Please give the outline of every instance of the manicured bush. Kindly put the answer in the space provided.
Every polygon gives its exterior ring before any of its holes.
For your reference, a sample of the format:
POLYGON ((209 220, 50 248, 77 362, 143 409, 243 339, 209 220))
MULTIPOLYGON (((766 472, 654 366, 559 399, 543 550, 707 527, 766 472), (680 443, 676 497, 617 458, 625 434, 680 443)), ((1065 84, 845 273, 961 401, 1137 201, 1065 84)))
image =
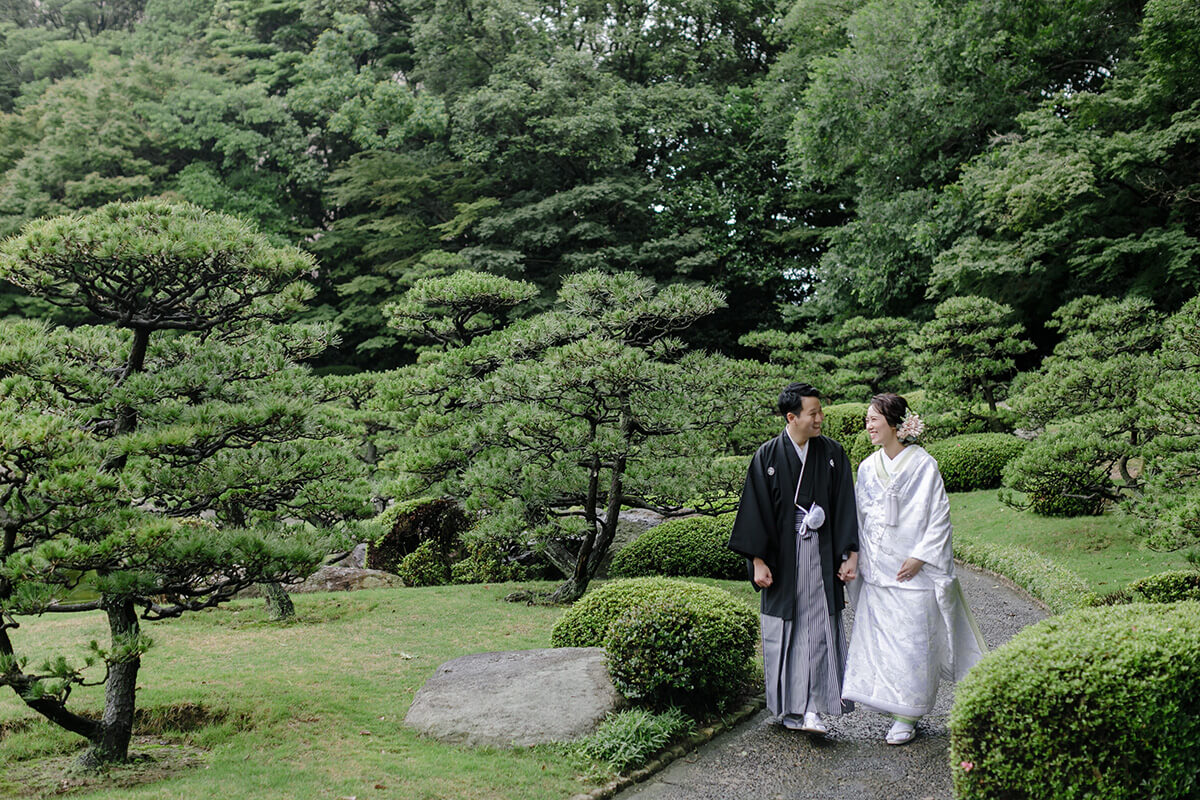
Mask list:
POLYGON ((392 505, 376 518, 373 527, 382 534, 374 541, 369 543, 366 560, 367 568, 397 573, 402 560, 417 549, 425 540, 432 540, 439 553, 448 554, 454 549, 462 533, 469 525, 468 517, 453 500, 446 498, 418 498, 392 505))
POLYGON ((1169 571, 1146 577, 1131 583, 1128 589, 1135 599, 1156 603, 1172 603, 1181 601, 1200 600, 1200 572, 1183 570, 1184 571, 1169 571))
POLYGON ((650 529, 617 553, 613 558, 609 573, 614 577, 640 577, 657 575, 679 577, 689 576, 728 579, 737 579, 746 577, 746 560, 727 547, 735 515, 731 513, 716 517, 695 517, 666 521, 650 529))
POLYGON ((712 598, 691 594, 634 605, 609 625, 603 642, 608 668, 614 685, 625 697, 638 704, 658 708, 674 705, 722 709, 742 693, 750 677, 757 636, 757 617, 751 609, 730 596, 714 603, 712 598))
POLYGON ((1193 798, 1200 794, 1200 775, 1195 768, 1200 747, 1200 604, 1193 601, 1166 605, 1143 604, 1079 610, 1050 619, 1024 631, 983 659, 958 687, 950 721, 952 771, 956 798, 961 800, 1099 798, 1106 800, 1159 800, 1193 798))
POLYGON ((413 552, 404 557, 395 571, 406 585, 411 587, 444 585, 451 580, 451 569, 447 555, 439 550, 435 541, 427 538, 413 552))
POLYGON ((1009 545, 994 545, 982 540, 974 540, 964 531, 957 531, 954 538, 954 555, 963 561, 1007 577, 1055 613, 1060 613, 1076 608, 1095 605, 1101 602, 1090 590, 1082 578, 1070 570, 1047 559, 1030 549, 1009 545))
POLYGON ((1023 451, 1028 443, 1012 435, 996 433, 979 433, 957 436, 931 443, 925 448, 936 459, 947 490, 951 492, 996 488, 1000 486, 1005 465, 1023 451))
POLYGON ((861 462, 873 454, 877 448, 870 440, 869 436, 865 430, 862 430, 846 443, 844 443, 847 453, 849 459, 853 468, 857 469, 861 462))
POLYGON ((678 708, 672 707, 658 714, 644 708, 629 708, 616 713, 604 720, 594 733, 579 741, 578 746, 585 756, 606 763, 617 772, 622 773, 640 767, 652 756, 680 738, 691 735, 695 728, 694 721, 678 708))
POLYGON ((849 402, 823 407, 824 419, 821 433, 834 439, 846 447, 848 442, 864 429, 865 417, 868 407, 868 403, 859 403, 849 402))
POLYGON ((752 623, 757 626, 757 618, 753 609, 724 590, 698 583, 676 578, 634 578, 609 581, 592 589, 566 611, 554 625, 551 635, 551 644, 555 647, 601 647, 609 625, 629 610, 639 605, 660 603, 672 598, 695 598, 733 614, 749 610, 752 623))

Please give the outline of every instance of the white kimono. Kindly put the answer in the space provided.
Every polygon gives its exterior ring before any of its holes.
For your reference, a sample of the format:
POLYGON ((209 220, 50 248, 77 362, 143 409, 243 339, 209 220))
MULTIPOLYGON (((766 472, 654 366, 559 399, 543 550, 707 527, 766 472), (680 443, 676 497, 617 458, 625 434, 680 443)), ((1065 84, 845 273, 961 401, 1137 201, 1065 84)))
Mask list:
POLYGON ((970 613, 954 571, 948 498, 935 460, 922 448, 911 444, 889 466, 880 449, 859 466, 856 490, 860 537, 858 576, 848 587, 855 612, 842 696, 882 712, 919 718, 932 710, 940 678, 958 681, 986 650, 978 626, 970 613), (922 560, 926 564, 912 580, 902 583, 895 577, 908 556, 922 560))

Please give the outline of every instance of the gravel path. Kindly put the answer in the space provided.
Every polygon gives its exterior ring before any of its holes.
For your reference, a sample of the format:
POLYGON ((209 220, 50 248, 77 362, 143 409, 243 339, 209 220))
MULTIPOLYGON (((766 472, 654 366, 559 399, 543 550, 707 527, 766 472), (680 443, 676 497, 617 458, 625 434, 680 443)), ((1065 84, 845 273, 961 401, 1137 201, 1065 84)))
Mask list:
MULTIPOLYGON (((899 748, 882 742, 891 718, 865 710, 829 720, 831 733, 826 741, 781 728, 764 710, 743 725, 671 764, 652 778, 617 795, 617 800, 879 800, 904 797, 916 800, 949 800, 953 795, 947 752, 949 744, 948 719, 954 688, 943 683, 933 712, 920 722, 916 740, 899 748)), ((969 604, 978 621, 990 649, 1002 644, 1019 630, 1046 617, 1047 613, 1025 594, 994 577, 959 564, 958 574, 969 604)), ((848 608, 845 619, 852 625, 848 608)))

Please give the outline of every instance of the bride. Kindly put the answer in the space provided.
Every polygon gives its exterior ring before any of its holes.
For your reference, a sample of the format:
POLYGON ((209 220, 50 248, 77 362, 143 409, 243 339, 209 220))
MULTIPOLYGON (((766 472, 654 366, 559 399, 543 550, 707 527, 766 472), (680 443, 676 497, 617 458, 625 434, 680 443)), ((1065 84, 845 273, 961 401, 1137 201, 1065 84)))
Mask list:
POLYGON ((866 416, 866 430, 878 450, 859 466, 856 488, 860 536, 858 576, 849 586, 855 614, 843 688, 843 697, 892 716, 895 720, 886 738, 887 744, 902 745, 914 738, 918 719, 932 710, 940 678, 957 681, 979 660, 986 646, 969 611, 954 572, 948 500, 936 461, 915 442, 924 425, 910 412, 905 399, 892 393, 873 397, 866 416))

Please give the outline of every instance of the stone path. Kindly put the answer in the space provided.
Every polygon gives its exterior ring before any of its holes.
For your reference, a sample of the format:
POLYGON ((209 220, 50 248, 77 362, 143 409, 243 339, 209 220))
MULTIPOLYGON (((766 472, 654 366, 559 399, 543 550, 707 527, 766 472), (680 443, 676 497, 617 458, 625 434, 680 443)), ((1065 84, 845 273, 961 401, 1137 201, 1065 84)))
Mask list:
MULTIPOLYGON (((953 795, 948 759, 948 719, 954 688, 943 684, 933 712, 922 720, 916 740, 898 748, 882 742, 891 718, 864 710, 830 720, 831 733, 827 741, 783 729, 764 710, 745 724, 671 764, 649 780, 616 795, 617 800, 886 800, 903 797, 918 800, 949 800, 953 795)), ((1002 644, 1021 629, 1048 616, 1046 612, 1024 594, 999 579, 960 565, 957 570, 968 601, 990 649, 1002 644)))

